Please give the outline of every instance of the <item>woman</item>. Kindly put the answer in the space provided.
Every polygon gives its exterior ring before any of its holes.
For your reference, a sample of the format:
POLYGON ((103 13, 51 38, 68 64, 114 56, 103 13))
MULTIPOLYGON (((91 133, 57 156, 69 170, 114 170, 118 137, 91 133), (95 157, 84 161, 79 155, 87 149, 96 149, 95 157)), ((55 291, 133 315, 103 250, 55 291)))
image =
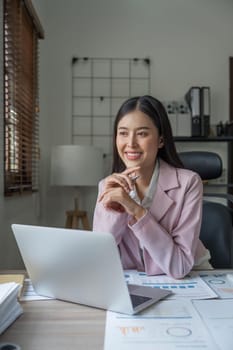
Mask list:
POLYGON ((128 99, 121 107, 116 117, 114 128, 113 143, 113 165, 112 174, 101 181, 99 185, 99 194, 94 215, 93 230, 111 232, 114 236, 120 252, 123 268, 144 271, 149 275, 166 274, 175 278, 182 278, 193 268, 209 268, 209 252, 199 239, 202 213, 202 183, 198 174, 183 168, 174 145, 170 123, 163 105, 156 99, 150 96, 142 96, 128 99))

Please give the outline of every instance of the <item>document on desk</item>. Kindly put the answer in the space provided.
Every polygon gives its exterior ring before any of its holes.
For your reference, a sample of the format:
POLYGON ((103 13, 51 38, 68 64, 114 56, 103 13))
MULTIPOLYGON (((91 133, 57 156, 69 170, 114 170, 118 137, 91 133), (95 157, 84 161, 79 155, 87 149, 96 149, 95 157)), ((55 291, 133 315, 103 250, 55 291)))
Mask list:
POLYGON ((164 300, 155 304, 139 314, 132 316, 125 315, 108 311, 106 321, 104 350, 172 350, 182 349, 189 350, 194 349, 217 350, 218 348, 201 320, 199 315, 193 306, 191 300, 164 300))
POLYGON ((208 272, 199 272, 199 275, 218 296, 219 298, 224 299, 233 299, 233 275, 228 273, 222 272, 210 271, 206 271, 208 272))
POLYGON ((182 279, 174 279, 165 275, 148 276, 145 272, 139 272, 135 270, 125 270, 125 276, 127 283, 134 284, 149 286, 156 288, 160 288, 173 291, 173 294, 167 298, 172 299, 181 299, 185 298, 190 299, 202 299, 217 298, 218 296, 207 284, 200 276, 196 275, 192 276, 190 275, 182 279))
POLYGON ((232 350, 233 346, 233 299, 224 299, 219 300, 194 300, 193 303, 195 307, 201 316, 205 325, 208 328, 211 335, 215 342, 219 347, 220 350, 232 350))

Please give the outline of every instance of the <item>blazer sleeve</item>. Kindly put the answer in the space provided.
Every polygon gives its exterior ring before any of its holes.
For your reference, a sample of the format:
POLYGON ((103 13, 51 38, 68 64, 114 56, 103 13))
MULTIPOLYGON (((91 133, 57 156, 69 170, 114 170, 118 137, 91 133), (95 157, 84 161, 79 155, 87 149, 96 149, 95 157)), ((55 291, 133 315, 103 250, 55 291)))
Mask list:
MULTIPOLYGON (((176 278, 183 278, 192 268, 194 263, 197 246, 198 246, 202 214, 202 202, 203 188, 201 180, 197 174, 193 173, 189 178, 186 185, 182 185, 184 189, 178 189, 174 201, 174 207, 170 208, 168 213, 166 213, 165 218, 158 222, 153 215, 153 206, 141 219, 131 226, 131 228, 144 248, 144 256, 145 268, 149 274, 154 274, 153 266, 158 266, 161 272, 176 278), (169 226, 167 223, 173 214, 173 219, 170 221, 174 221, 174 216, 177 215, 176 224, 169 230, 165 228, 169 226)), ((152 205, 158 205, 154 200, 152 205)))

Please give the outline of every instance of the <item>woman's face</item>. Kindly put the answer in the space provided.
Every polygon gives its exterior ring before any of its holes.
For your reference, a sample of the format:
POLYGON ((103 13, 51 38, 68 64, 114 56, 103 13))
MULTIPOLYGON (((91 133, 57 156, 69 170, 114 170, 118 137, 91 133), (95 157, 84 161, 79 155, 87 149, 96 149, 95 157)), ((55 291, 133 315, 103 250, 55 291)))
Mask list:
POLYGON ((118 124, 117 129, 116 144, 119 155, 121 159, 127 168, 131 167, 140 166, 141 170, 145 170, 152 171, 154 167, 159 147, 160 149, 163 145, 162 137, 159 134, 158 130, 150 118, 145 114, 138 110, 129 113, 122 117, 118 124))

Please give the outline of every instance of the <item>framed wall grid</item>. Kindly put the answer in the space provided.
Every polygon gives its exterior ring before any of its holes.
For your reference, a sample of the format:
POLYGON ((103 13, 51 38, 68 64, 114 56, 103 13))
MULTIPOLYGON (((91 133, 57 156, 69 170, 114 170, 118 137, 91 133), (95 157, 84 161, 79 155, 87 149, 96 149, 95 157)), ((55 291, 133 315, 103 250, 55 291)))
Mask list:
POLYGON ((150 58, 108 58, 72 57, 72 144, 92 145, 101 148, 106 156, 111 156, 112 150, 112 137, 113 123, 117 112, 121 104, 129 97, 150 94, 150 58))

